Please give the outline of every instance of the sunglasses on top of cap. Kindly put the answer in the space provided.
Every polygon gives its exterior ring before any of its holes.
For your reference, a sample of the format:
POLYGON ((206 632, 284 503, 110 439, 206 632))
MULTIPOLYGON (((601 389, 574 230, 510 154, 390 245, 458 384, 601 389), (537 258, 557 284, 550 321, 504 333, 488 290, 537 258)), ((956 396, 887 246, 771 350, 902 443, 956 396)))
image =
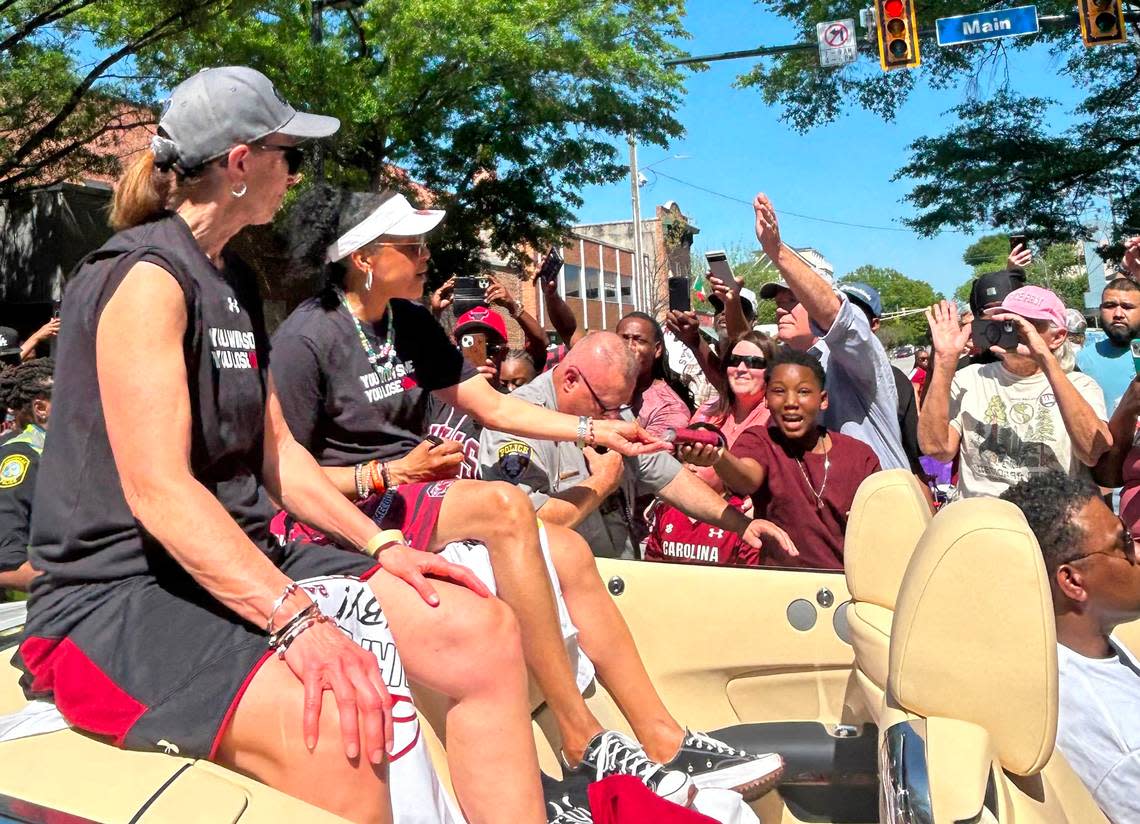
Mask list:
POLYGON ((269 151, 278 151, 282 153, 290 176, 296 176, 299 172, 305 160, 305 155, 303 151, 299 146, 291 145, 265 144, 255 144, 257 149, 269 151))

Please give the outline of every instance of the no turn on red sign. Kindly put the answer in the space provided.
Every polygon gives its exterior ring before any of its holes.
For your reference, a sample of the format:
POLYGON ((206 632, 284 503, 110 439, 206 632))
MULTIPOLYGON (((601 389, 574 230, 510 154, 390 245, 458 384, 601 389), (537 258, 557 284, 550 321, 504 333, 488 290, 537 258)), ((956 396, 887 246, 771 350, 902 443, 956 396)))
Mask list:
POLYGON ((857 48, 855 22, 852 18, 835 21, 825 22, 817 24, 817 35, 820 65, 824 67, 833 67, 855 62, 857 55, 857 48))

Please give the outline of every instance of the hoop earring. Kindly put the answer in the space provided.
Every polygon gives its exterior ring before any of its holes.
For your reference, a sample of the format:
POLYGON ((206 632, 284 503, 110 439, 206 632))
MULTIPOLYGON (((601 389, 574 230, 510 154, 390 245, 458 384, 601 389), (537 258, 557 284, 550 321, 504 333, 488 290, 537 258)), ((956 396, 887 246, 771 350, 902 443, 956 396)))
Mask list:
POLYGON ((240 185, 240 187, 231 189, 231 195, 235 198, 240 198, 244 196, 247 191, 247 184, 243 181, 240 185))
POLYGON ((373 270, 369 268, 366 279, 364 285, 365 291, 370 291, 372 286, 373 278, 373 270))

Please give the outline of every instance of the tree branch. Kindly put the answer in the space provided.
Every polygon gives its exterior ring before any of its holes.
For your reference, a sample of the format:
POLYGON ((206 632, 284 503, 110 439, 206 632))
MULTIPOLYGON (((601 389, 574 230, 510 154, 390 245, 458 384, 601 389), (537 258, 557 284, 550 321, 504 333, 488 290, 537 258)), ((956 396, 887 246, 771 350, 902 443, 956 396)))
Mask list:
POLYGON ((93 4, 97 0, 79 0, 78 4, 72 8, 65 8, 76 0, 61 0, 56 5, 47 9, 40 14, 31 18, 21 27, 17 29, 9 36, 0 43, 0 53, 4 53, 23 40, 37 29, 50 24, 93 4))
MULTIPOLYGON (((30 135, 23 145, 7 159, 0 163, 0 180, 49 139, 66 119, 77 109, 86 94, 107 69, 125 57, 176 31, 183 29, 190 24, 187 18, 194 11, 213 5, 213 0, 199 0, 190 8, 186 8, 169 15, 134 41, 126 44, 97 63, 94 67, 73 90, 67 101, 50 120, 30 135)), ((220 7, 216 13, 222 13, 220 7)))

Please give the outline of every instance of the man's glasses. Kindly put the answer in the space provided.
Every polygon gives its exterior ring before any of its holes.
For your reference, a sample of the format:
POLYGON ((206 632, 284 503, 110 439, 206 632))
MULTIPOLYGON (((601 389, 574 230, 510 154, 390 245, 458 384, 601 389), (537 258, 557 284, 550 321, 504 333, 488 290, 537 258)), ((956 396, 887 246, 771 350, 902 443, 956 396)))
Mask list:
POLYGON ((1137 560, 1134 537, 1126 524, 1121 520, 1123 530, 1120 544, 1112 551, 1095 551, 1081 554, 1062 563, 1072 563, 1094 555, 1104 555, 1111 558, 1119 558, 1121 552, 1130 565, 1136 566, 1137 560))
POLYGON ((743 364, 750 369, 764 369, 767 364, 766 357, 755 355, 744 355, 730 354, 727 359, 726 364, 727 368, 732 368, 743 364))
POLYGON ((604 415, 618 414, 619 416, 632 409, 629 404, 621 404, 611 407, 607 407, 592 387, 585 375, 578 369, 578 374, 584 384, 590 393, 594 401, 604 415))
POLYGON ((299 146, 268 144, 256 144, 258 148, 263 150, 280 151, 284 156, 285 161, 287 165, 288 175, 294 176, 298 174, 305 160, 305 154, 299 146))

